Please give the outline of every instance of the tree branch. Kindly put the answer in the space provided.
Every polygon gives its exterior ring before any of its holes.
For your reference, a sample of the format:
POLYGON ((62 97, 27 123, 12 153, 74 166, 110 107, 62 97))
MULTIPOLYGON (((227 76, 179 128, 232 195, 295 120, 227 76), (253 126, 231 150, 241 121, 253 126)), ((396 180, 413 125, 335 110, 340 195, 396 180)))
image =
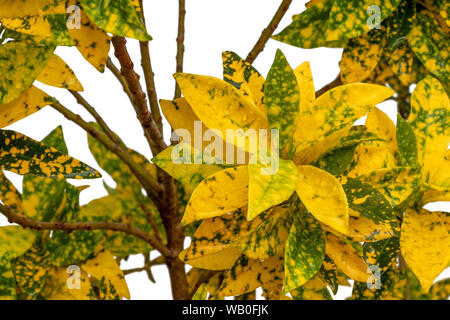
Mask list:
MULTIPOLYGON (((186 15, 185 0, 179 0, 179 14, 178 27, 177 44, 176 67, 176 72, 178 73, 183 72, 184 55, 185 49, 184 43, 185 37, 185 17, 186 15)), ((181 91, 177 83, 176 83, 174 99, 181 97, 181 91)))
POLYGON ((331 82, 320 89, 315 93, 316 97, 317 98, 327 91, 336 87, 342 84, 341 78, 339 73, 336 78, 331 82))
POLYGON ((287 11, 292 1, 293 0, 283 0, 271 21, 267 27, 263 31, 260 37, 255 45, 248 55, 246 59, 248 63, 252 64, 260 53, 264 50, 265 45, 274 32, 278 26, 281 20, 287 11))
MULTIPOLYGON (((152 67, 149 49, 149 41, 140 41, 141 63, 142 69, 143 69, 146 86, 147 93, 149 101, 151 113, 160 131, 163 132, 163 127, 162 118, 159 106, 157 95, 155 82, 154 77, 154 73, 152 67)), ((140 5, 142 14, 142 21, 145 27, 146 23, 144 11, 143 1, 139 0, 140 5)))
POLYGON ((161 242, 154 238, 144 231, 128 224, 109 222, 106 221, 102 222, 76 222, 72 223, 60 222, 44 222, 38 221, 16 214, 8 207, 0 204, 0 210, 6 217, 10 223, 15 223, 25 228, 30 228, 38 231, 45 230, 57 230, 70 232, 80 230, 104 230, 117 231, 132 235, 145 241, 151 245, 155 249, 164 257, 170 257, 171 253, 161 242))
POLYGON ((152 115, 148 110, 146 96, 142 89, 139 80, 139 75, 134 70, 134 65, 126 48, 126 38, 115 36, 111 39, 115 50, 115 55, 119 61, 121 66, 121 73, 125 80, 132 95, 133 104, 138 118, 144 131, 145 136, 151 148, 153 155, 156 155, 167 147, 165 143, 161 132, 155 122, 152 115))
POLYGON ((130 169, 142 185, 151 199, 157 202, 158 198, 157 195, 160 189, 159 185, 154 181, 150 174, 145 171, 142 167, 135 163, 131 156, 124 150, 110 139, 105 133, 96 129, 96 128, 85 121, 78 115, 74 113, 62 105, 59 101, 56 100, 50 105, 56 110, 66 117, 69 120, 77 124, 93 137, 101 143, 109 150, 118 156, 130 169))
POLYGON ((91 114, 102 129, 110 139, 123 148, 125 147, 125 145, 118 135, 113 131, 111 130, 104 120, 98 113, 93 106, 88 103, 78 92, 70 90, 68 90, 74 97, 78 103, 82 106, 91 114))

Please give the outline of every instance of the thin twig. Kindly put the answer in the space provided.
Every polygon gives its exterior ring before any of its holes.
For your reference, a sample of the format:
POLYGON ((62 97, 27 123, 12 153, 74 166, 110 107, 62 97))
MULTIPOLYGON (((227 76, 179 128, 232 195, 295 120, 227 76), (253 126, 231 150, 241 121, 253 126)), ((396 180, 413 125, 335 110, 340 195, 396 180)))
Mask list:
MULTIPOLYGON (((185 37, 185 21, 186 13, 185 0, 179 0, 179 14, 178 27, 177 44, 176 67, 176 72, 178 73, 183 72, 184 55, 185 49, 184 43, 185 37)), ((181 91, 177 83, 175 83, 175 90, 174 99, 181 97, 181 91)))
POLYGON ((139 76, 134 70, 134 65, 129 55, 126 45, 126 39, 123 37, 114 36, 112 39, 112 43, 114 47, 116 56, 120 63, 122 76, 124 77, 133 97, 133 105, 135 109, 138 120, 139 120, 144 131, 144 134, 151 148, 153 155, 155 155, 162 151, 167 147, 165 143, 161 132, 155 122, 153 116, 148 109, 146 95, 142 90, 139 80, 139 76))
MULTIPOLYGON (((162 118, 159 106, 157 95, 156 88, 150 55, 149 48, 149 41, 140 41, 141 63, 144 75, 146 85, 146 89, 149 101, 150 109, 152 113, 153 118, 159 129, 162 133, 163 127, 162 118)), ((140 5, 142 14, 142 21, 145 27, 146 25, 146 21, 144 11, 143 1, 139 0, 140 5)))
POLYGON ((104 120, 98 113, 93 106, 86 101, 79 93, 75 91, 69 90, 69 91, 74 97, 81 106, 82 106, 91 114, 102 129, 107 135, 111 140, 120 145, 122 146, 120 147, 125 147, 125 145, 118 135, 113 131, 111 130, 104 120))
POLYGON ((133 97, 133 96, 124 77, 122 75, 120 71, 114 64, 111 59, 111 58, 108 57, 106 66, 113 74, 121 84, 124 91, 126 93, 130 100, 132 104, 134 104, 133 97))
POLYGON ((267 27, 263 31, 260 37, 253 48, 248 55, 246 59, 248 63, 252 64, 260 53, 264 50, 265 45, 274 32, 278 26, 281 20, 289 8, 290 4, 291 4, 292 0, 283 0, 271 21, 267 27))
POLYGON ((69 120, 77 124, 94 138, 104 145, 107 149, 116 154, 130 169, 145 189, 149 197, 156 201, 158 199, 157 194, 160 188, 158 184, 153 179, 151 175, 147 171, 137 164, 134 161, 127 151, 124 150, 107 136, 104 132, 98 130, 93 126, 84 120, 78 115, 74 113, 62 105, 59 101, 56 100, 50 104, 52 107, 63 115, 69 120))
POLYGON ((157 226, 157 225, 151 213, 144 204, 140 204, 141 208, 146 215, 147 215, 149 223, 150 223, 155 233, 156 238, 160 241, 162 241, 162 238, 157 226))
POLYGON ((331 82, 320 89, 315 93, 316 97, 317 98, 327 91, 336 87, 342 84, 342 83, 340 75, 339 73, 336 78, 331 82))
POLYGON ((44 230, 57 230, 70 232, 80 230, 106 230, 117 231, 132 235, 145 241, 151 245, 155 249, 160 252, 161 256, 167 257, 171 256, 170 251, 159 241, 151 236, 147 232, 127 224, 112 222, 76 222, 72 223, 60 222, 43 222, 30 219, 15 213, 8 207, 0 204, 0 211, 5 215, 9 222, 18 224, 25 228, 31 228, 39 231, 44 230))

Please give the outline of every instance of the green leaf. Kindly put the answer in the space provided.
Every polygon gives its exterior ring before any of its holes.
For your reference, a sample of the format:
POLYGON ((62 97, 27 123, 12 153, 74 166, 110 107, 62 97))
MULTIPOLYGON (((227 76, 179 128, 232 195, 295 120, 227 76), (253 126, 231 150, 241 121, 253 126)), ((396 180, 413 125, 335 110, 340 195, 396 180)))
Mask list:
MULTIPOLYGON (((52 178, 35 176, 31 175, 26 175, 23 180, 23 194, 22 194, 24 214, 26 217, 34 219, 38 221, 50 221, 56 215, 64 197, 65 185, 65 180, 52 178)), ((59 151, 67 153, 67 147, 65 143, 63 134, 62 127, 58 127, 42 140, 42 143, 59 151)))
POLYGON ((289 198, 295 190, 298 177, 298 174, 296 166, 292 161, 279 159, 279 168, 275 173, 271 172, 268 174, 263 171, 268 169, 259 164, 251 164, 248 166, 249 180, 249 196, 248 213, 247 218, 251 220, 262 212, 289 199, 289 198))
POLYGON ((387 46, 391 48, 395 48, 402 42, 406 40, 406 37, 409 33, 413 25, 416 13, 416 1, 402 0, 398 6, 386 21, 387 28, 386 33, 387 46))
POLYGON ((319 159, 314 162, 313 165, 332 174, 336 176, 343 174, 347 169, 351 163, 355 152, 356 145, 352 146, 343 147, 329 151, 321 155, 319 159))
POLYGON ((32 230, 26 230, 19 226, 12 225, 8 226, 0 227, 0 257, 8 255, 11 260, 22 255, 33 245, 36 236, 36 232, 32 230))
POLYGON ((14 264, 14 274, 17 285, 20 289, 21 294, 20 299, 33 300, 37 299, 46 282, 50 268, 49 252, 46 250, 35 245, 22 256, 17 259, 14 264))
POLYGON ((0 80, 0 104, 9 103, 21 95, 25 90, 29 88, 40 73, 44 68, 54 49, 53 47, 40 47, 19 42, 8 42, 8 43, 0 45, 0 73, 2 76, 0 80))
POLYGON ((450 76, 450 64, 448 52, 450 51, 450 37, 439 27, 438 23, 425 15, 418 13, 416 16, 415 24, 407 37, 408 43, 414 52, 427 69, 444 83, 447 83, 450 76))
POLYGON ((392 13, 399 4, 401 0, 379 0, 375 1, 371 0, 335 0, 331 9, 328 21, 328 29, 326 35, 326 39, 329 41, 341 41, 359 36, 376 27, 377 22, 381 23, 386 18, 392 13), (379 21, 376 20, 378 16, 379 21))
POLYGON ((293 209, 292 205, 286 203, 270 209, 253 220, 254 221, 260 217, 264 217, 263 221, 252 229, 248 234, 233 241, 232 245, 247 256, 253 259, 266 259, 284 251, 286 240, 288 236, 292 220, 293 209))
POLYGON ((346 195, 350 209, 359 212, 360 215, 371 220, 378 225, 390 225, 392 231, 399 233, 399 222, 389 202, 381 193, 371 186, 358 179, 348 178, 344 178, 345 183, 341 183, 346 195))
POLYGON ((285 283, 284 292, 289 292, 304 284, 316 274, 322 265, 325 255, 325 238, 320 223, 302 207, 297 213, 294 218, 286 244, 285 255, 285 283))
MULTIPOLYGON (((131 190, 137 196, 142 194, 142 187, 127 165, 115 154, 109 150, 102 144, 92 136, 88 135, 88 141, 89 149, 100 167, 110 175, 116 183, 116 190, 131 190)), ((135 150, 127 149, 135 163, 143 167, 151 175, 156 179, 156 167, 144 156, 135 150)), ((98 124, 92 121, 90 124, 101 130, 98 124)))
POLYGON ((363 183, 366 183, 372 186, 384 196, 389 201, 393 208, 394 208, 402 204, 412 194, 418 189, 421 184, 421 168, 419 167, 414 168, 406 167, 393 167, 395 168, 378 169, 366 175, 359 177, 363 183))
POLYGON ((399 239, 395 237, 390 238, 374 242, 365 242, 363 245, 363 257, 365 261, 368 265, 377 266, 380 272, 380 275, 389 269, 392 265, 396 263, 396 260, 400 251, 399 243, 399 239))
POLYGON ((381 286, 378 290, 375 285, 370 290, 366 282, 361 282, 355 281, 352 292, 351 300, 403 300, 404 298, 405 287, 407 283, 405 271, 396 269, 397 268, 392 268, 382 274, 379 282, 381 286))
POLYGON ((264 86, 265 80, 253 66, 241 58, 236 53, 229 51, 227 51, 222 53, 223 61, 223 76, 224 80, 234 86, 241 91, 244 96, 248 96, 261 111, 264 114, 266 114, 266 108, 263 100, 264 98, 264 86))
POLYGON ((5 32, 5 36, 12 39, 19 40, 31 44, 35 45, 50 46, 73 46, 74 44, 69 34, 67 27, 67 14, 48 14, 50 15, 45 15, 45 19, 49 22, 51 31, 50 36, 43 36, 33 35, 17 32, 12 30, 8 30, 5 32))
POLYGON ((315 5, 307 9, 299 15, 295 15, 291 24, 288 26, 278 34, 271 38, 294 46, 307 49, 308 48, 316 48, 324 46, 333 47, 339 47, 343 45, 343 43, 339 43, 329 42, 325 39, 324 35, 327 29, 327 20, 334 0, 324 0, 326 1, 321 1, 315 5))
MULTIPOLYGON (((52 265, 59 266, 68 265, 81 262, 90 256, 98 245, 105 233, 103 230, 99 231, 75 231, 69 234, 64 231, 54 231, 51 239, 47 243, 47 247, 50 252, 50 258, 52 265)), ((78 188, 66 182, 65 190, 66 200, 64 213, 63 222, 78 222, 82 221, 79 216, 79 194, 80 192, 78 188)))
POLYGON ((384 41, 385 34, 384 30, 378 29, 373 29, 366 34, 349 40, 345 47, 339 64, 341 71, 341 78, 344 83, 360 82, 367 78, 375 67, 376 67, 383 53, 384 41))
POLYGON ((11 258, 7 255, 3 255, 5 256, 0 256, 0 300, 16 300, 16 285, 12 268, 11 258))
POLYGON ((268 121, 270 129, 279 129, 280 150, 286 147, 289 154, 293 152, 293 137, 296 127, 299 112, 300 92, 295 74, 290 66, 281 50, 277 50, 275 59, 268 74, 264 90, 264 98, 267 110, 268 121))
POLYGON ((419 165, 418 157, 417 142, 416 137, 412 128, 408 122, 404 120, 399 113, 397 116, 397 132, 396 134, 398 143, 398 147, 401 160, 401 165, 413 167, 419 165))
POLYGON ((133 5, 130 0, 80 0, 81 4, 88 17, 106 32, 108 32, 118 36, 128 37, 142 41, 148 41, 152 39, 148 34, 133 5))
MULTIPOLYGON (((151 215, 158 229, 159 235, 164 241, 165 237, 165 233, 159 213, 155 205, 148 199, 137 199, 128 192, 115 190, 110 192, 110 195, 94 200, 83 206, 80 210, 79 218, 83 220, 92 221, 110 221, 129 224, 155 236, 155 232, 150 223, 148 215, 151 215)), ((130 235, 120 232, 108 232, 105 242, 103 246, 114 255, 123 257, 134 254, 150 252, 151 248, 145 241, 130 235)))
POLYGON ((223 169, 228 166, 223 165, 205 164, 201 163, 199 164, 195 163, 195 153, 193 148, 185 143, 182 142, 176 145, 168 147, 151 160, 160 168, 169 174, 169 175, 178 180, 188 189, 193 190, 198 184, 209 176, 223 169), (178 150, 181 152, 183 150, 191 150, 191 159, 184 159, 184 155, 182 156, 183 160, 187 160, 191 163, 182 163, 178 164, 173 161, 174 157, 174 152, 177 160, 179 155, 178 150))
POLYGON ((51 147, 49 147, 17 132, 6 130, 0 130, 0 146, 2 146, 0 153, 0 164, 2 169, 14 172, 22 175, 27 174, 57 178, 71 178, 80 179, 87 178, 89 179, 102 177, 96 170, 77 160, 51 147))

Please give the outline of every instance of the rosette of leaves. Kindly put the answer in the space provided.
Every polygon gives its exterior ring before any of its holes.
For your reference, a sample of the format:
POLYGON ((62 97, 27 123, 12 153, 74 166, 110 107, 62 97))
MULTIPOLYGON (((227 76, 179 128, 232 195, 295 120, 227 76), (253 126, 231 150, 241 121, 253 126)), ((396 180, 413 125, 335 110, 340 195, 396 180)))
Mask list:
POLYGON ((322 1, 312 1, 306 4, 307 10, 293 17, 293 22, 273 38, 300 48, 339 47, 345 48, 339 65, 341 70, 338 81, 346 84, 363 81, 382 84, 388 84, 399 94, 396 98, 401 113, 406 117, 409 113, 410 85, 418 82, 429 74, 437 77, 449 93, 448 82, 450 74, 450 66, 448 55, 450 39, 450 33, 448 17, 450 10, 447 2, 438 0, 417 0, 369 1, 326 0, 322 1))
MULTIPOLYGON (((373 277, 370 265, 376 265, 385 270, 394 264, 398 255, 401 217, 400 209, 421 186, 421 168, 415 164, 402 162, 397 143, 397 128, 386 115, 374 106, 394 94, 389 88, 370 84, 355 83, 339 86, 316 98, 309 65, 305 62, 293 71, 279 50, 266 80, 253 67, 231 52, 224 52, 224 79, 188 74, 176 74, 176 78, 184 97, 173 101, 161 101, 163 112, 173 128, 185 128, 195 137, 195 121, 201 121, 202 130, 213 128, 225 134, 225 129, 279 129, 280 149, 279 170, 273 175, 263 175, 260 170, 268 166, 248 161, 241 165, 233 165, 220 158, 202 159, 198 149, 205 151, 211 147, 186 141, 167 149, 153 159, 157 165, 184 184, 190 184, 193 190, 183 218, 185 224, 201 221, 192 239, 191 245, 179 255, 182 260, 199 270, 203 269, 214 270, 225 277, 220 286, 209 293, 204 285, 197 293, 203 297, 216 298, 246 294, 261 286, 267 299, 283 299, 287 293, 299 299, 316 298, 331 299, 326 286, 334 291, 349 278, 364 283, 373 277), (364 260, 362 242, 375 245, 381 241, 394 243, 380 254, 380 260, 364 260), (173 163, 173 153, 192 148, 190 163, 173 163), (368 114, 365 126, 354 126, 354 121, 368 114)), ((248 151, 243 143, 237 144, 233 146, 248 151)), ((216 146, 234 142, 218 140, 216 146)))

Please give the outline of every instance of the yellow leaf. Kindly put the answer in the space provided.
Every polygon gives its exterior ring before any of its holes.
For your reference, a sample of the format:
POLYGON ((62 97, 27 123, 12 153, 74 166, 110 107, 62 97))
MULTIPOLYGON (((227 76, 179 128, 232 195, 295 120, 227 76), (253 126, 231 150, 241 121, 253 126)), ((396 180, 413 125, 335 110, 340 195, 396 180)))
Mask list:
POLYGON ((350 168, 347 174, 347 177, 354 178, 369 174, 376 170, 381 169, 390 169, 395 167, 396 161, 394 156, 391 152, 388 145, 383 141, 370 141, 368 142, 364 142, 358 145, 356 148, 350 168))
POLYGON ((182 223, 185 225, 197 220, 213 217, 236 210, 245 206, 248 202, 248 187, 249 179, 247 166, 239 166, 222 170, 215 173, 208 177, 199 184, 192 194, 183 217, 182 223))
POLYGON ((82 91, 84 90, 81 84, 70 67, 57 55, 53 54, 48 61, 46 66, 36 79, 36 80, 48 85, 57 87, 64 88, 75 91, 82 91))
POLYGON ((72 271, 72 273, 66 268, 63 267, 59 268, 54 268, 50 269, 46 283, 41 294, 48 300, 90 300, 89 294, 91 289, 90 281, 87 273, 82 270, 79 273, 72 271), (79 288, 76 287, 76 280, 79 275, 79 288), (68 284, 74 285, 74 288, 69 288, 68 284))
POLYGON ((108 56, 110 47, 110 43, 111 37, 109 36, 88 18, 84 10, 81 10, 80 23, 81 28, 69 28, 68 31, 70 36, 77 48, 87 61, 96 68, 100 72, 104 71, 108 56))
POLYGON ((279 162, 279 167, 276 173, 272 174, 266 174, 262 171, 268 168, 258 164, 252 164, 248 165, 249 184, 248 205, 248 214, 247 218, 250 220, 271 207, 289 199, 289 198, 295 190, 298 177, 297 169, 293 161, 280 159, 279 162))
POLYGON ((198 268, 212 270, 223 270, 231 268, 237 259, 240 255, 239 251, 233 247, 227 247, 220 251, 210 254, 196 258, 190 259, 186 258, 186 250, 184 250, 180 253, 179 258, 183 261, 192 266, 198 268))
POLYGON ((266 107, 264 103, 264 88, 265 80, 256 70, 253 66, 232 52, 228 51, 222 53, 224 72, 224 80, 230 83, 239 84, 239 89, 243 94, 244 96, 248 96, 255 105, 261 112, 261 113, 266 119, 266 107))
POLYGON ((339 181, 333 176, 325 171, 312 166, 297 166, 299 177, 296 188, 297 193, 301 200, 309 211, 320 221, 330 226, 340 232, 346 233, 348 229, 349 217, 349 210, 346 195, 339 181))
POLYGON ((179 255, 180 259, 191 265, 199 268, 216 270, 229 269, 240 254, 237 249, 230 249, 231 245, 231 241, 241 238, 248 234, 262 222, 261 216, 257 217, 251 221, 246 220, 246 210, 238 210, 232 214, 227 214, 220 216, 203 220, 193 236, 190 246, 179 255))
POLYGON ((87 261, 82 265, 82 269, 98 280, 105 279, 105 282, 108 287, 111 285, 114 287, 118 295, 127 299, 130 299, 130 295, 128 287, 123 273, 119 266, 110 252, 105 250, 101 252, 95 257, 87 261))
MULTIPOLYGON (((284 260, 282 255, 276 255, 263 261, 250 259, 242 255, 226 276, 219 290, 219 294, 225 296, 235 296, 250 292, 261 286, 270 286, 283 285, 284 271, 284 260)), ((281 290, 279 290, 279 294, 281 294, 281 290)))
POLYGON ((370 219, 360 216, 353 216, 359 213, 350 209, 350 213, 349 224, 348 232, 345 234, 337 232, 331 228, 324 226, 324 229, 342 238, 347 238, 352 241, 363 242, 369 242, 383 240, 389 238, 393 236, 390 226, 387 224, 376 224, 370 219))
POLYGON ((419 280, 424 291, 428 292, 435 278, 447 267, 450 257, 450 237, 447 229, 439 214, 422 209, 419 211, 408 209, 405 214, 402 225, 400 241, 401 252, 406 262, 419 280))
POLYGON ((293 159, 294 163, 299 165, 304 164, 309 164, 318 158, 322 154, 337 144, 348 132, 351 127, 351 125, 332 133, 330 136, 321 139, 316 143, 311 146, 303 147, 304 148, 299 148, 293 159))
POLYGON ((450 150, 448 150, 446 154, 445 158, 442 159, 440 163, 435 169, 435 173, 431 175, 429 181, 431 186, 435 189, 443 191, 450 191, 450 150))
POLYGON ((390 203, 394 208, 405 201, 419 186, 421 177, 420 172, 420 168, 400 167, 395 167, 391 169, 379 169, 359 177, 362 182, 370 185, 382 194, 390 203))
POLYGON ((368 267, 364 261, 351 246, 347 244, 343 241, 336 237, 330 234, 327 234, 326 239, 326 253, 335 263, 339 268, 343 272, 352 279, 358 281, 362 282, 366 282, 372 274, 367 273, 368 267))
POLYGON ((386 87, 372 84, 353 83, 337 87, 330 90, 323 94, 315 100, 313 111, 309 110, 300 110, 300 123, 303 127, 301 136, 298 136, 298 141, 302 142, 302 146, 309 146, 337 131, 346 127, 365 115, 375 105, 382 102, 394 94, 392 90, 386 87))
MULTIPOLYGON (((268 125, 265 116, 251 101, 243 96, 241 92, 230 84, 222 80, 213 77, 196 75, 191 74, 177 73, 175 78, 183 94, 197 116, 202 120, 206 127, 219 130, 225 138, 226 136, 226 130, 229 129, 239 130, 238 137, 246 138, 244 132, 248 129, 267 129, 268 125)), ((242 149, 245 149, 245 145, 239 139, 235 144, 242 149)))
POLYGON ((51 34, 51 28, 50 24, 47 19, 44 15, 34 15, 30 16, 11 18, 0 18, 1 25, 8 29, 22 33, 36 36, 49 37, 51 34))
POLYGON ((450 201, 450 191, 431 190, 431 191, 425 191, 420 202, 420 206, 422 207, 431 202, 446 201, 450 201))
POLYGON ((440 163, 446 154, 450 139, 450 101, 444 89, 438 80, 428 75, 421 81, 417 85, 411 97, 411 112, 408 121, 413 129, 417 139, 419 162, 423 164, 423 176, 424 182, 430 182, 430 177, 441 174, 442 170, 440 163))
POLYGON ((365 124, 369 132, 374 133, 384 140, 389 150, 392 154, 396 154, 398 151, 396 133, 396 129, 395 125, 389 117, 383 112, 380 109, 376 108, 367 114, 367 118, 365 124))
POLYGON ((43 91, 33 86, 28 89, 20 96, 14 100, 12 102, 0 105, 0 128, 2 128, 10 125, 17 121, 22 119, 38 111, 47 105, 46 98, 49 98, 43 91))
POLYGON ((341 78, 344 83, 360 82, 366 79, 377 65, 382 55, 383 51, 385 30, 377 29, 372 29, 372 30, 357 38, 350 39, 345 47, 339 64, 341 72, 341 78))
POLYGON ((53 4, 55 0, 0 0, 0 17, 12 18, 17 17, 22 17, 30 15, 35 15, 42 12, 42 9, 53 4))
MULTIPOLYGON (((294 71, 300 90, 300 108, 301 112, 311 112, 314 106, 315 98, 315 89, 313 81, 312 73, 310 67, 309 62, 304 62, 295 69, 294 71)), ((302 143, 301 138, 307 134, 303 132, 304 127, 299 114, 299 118, 297 122, 296 130, 294 134, 294 141, 296 145, 302 143)))

